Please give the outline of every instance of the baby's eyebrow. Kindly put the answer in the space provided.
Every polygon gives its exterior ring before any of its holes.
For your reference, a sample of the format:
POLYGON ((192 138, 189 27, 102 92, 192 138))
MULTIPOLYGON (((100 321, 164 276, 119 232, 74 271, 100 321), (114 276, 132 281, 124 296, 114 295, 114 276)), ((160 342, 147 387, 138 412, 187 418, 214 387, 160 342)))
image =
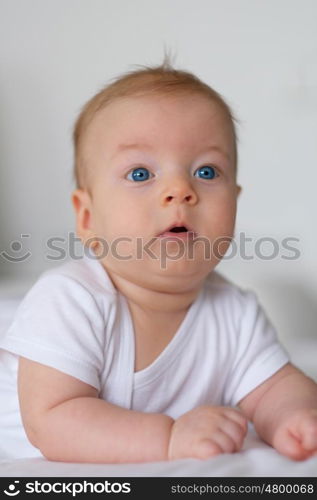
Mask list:
POLYGON ((143 148, 148 149, 153 149, 153 146, 149 145, 151 144, 143 143, 130 143, 126 144, 122 143, 124 144, 119 144, 117 150, 118 151, 129 149, 139 149, 143 148))
POLYGON ((129 150, 142 150, 140 149, 147 150, 152 150, 155 148, 149 144, 143 143, 122 143, 117 146, 117 147, 112 156, 111 159, 118 155, 120 153, 129 150))
POLYGON ((203 148, 200 154, 202 154, 206 152, 213 151, 214 151, 218 152, 224 156, 229 160, 230 160, 230 156, 229 153, 224 150, 220 147, 216 145, 210 145, 204 148, 203 148))

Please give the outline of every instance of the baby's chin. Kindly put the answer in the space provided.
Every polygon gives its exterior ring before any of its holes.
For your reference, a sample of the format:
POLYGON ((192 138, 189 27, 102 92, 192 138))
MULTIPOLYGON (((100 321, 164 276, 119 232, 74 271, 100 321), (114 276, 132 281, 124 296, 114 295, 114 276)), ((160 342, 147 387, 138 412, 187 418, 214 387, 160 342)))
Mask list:
POLYGON ((167 275, 155 277, 151 282, 143 281, 142 287, 153 291, 162 293, 167 294, 180 294, 192 291, 196 289, 201 287, 203 279, 199 280, 196 276, 189 277, 180 276, 167 275))
POLYGON ((107 270, 136 285, 155 291, 167 293, 178 293, 188 291, 200 285, 210 272, 214 269, 218 262, 206 261, 199 262, 195 261, 187 261, 184 259, 178 259, 177 261, 169 260, 161 262, 149 260, 143 261, 131 261, 110 263, 105 262, 104 265, 107 270))

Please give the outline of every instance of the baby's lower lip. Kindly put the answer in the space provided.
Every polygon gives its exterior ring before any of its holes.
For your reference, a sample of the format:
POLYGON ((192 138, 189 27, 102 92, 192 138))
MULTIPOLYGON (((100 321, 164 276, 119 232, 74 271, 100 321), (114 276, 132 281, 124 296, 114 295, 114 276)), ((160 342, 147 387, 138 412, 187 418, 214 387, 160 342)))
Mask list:
POLYGON ((179 239, 185 240, 190 239, 192 239, 195 235, 195 233, 191 231, 177 232, 167 231, 159 235, 160 238, 179 239))

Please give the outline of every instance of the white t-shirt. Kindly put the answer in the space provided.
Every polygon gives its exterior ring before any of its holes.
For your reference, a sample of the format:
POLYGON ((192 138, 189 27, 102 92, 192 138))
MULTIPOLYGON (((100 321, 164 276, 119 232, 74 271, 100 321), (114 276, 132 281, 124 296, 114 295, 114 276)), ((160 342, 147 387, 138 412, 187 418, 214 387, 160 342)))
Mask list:
POLYGON ((205 404, 235 406, 246 395, 288 362, 288 355, 278 342, 274 330, 252 292, 243 291, 214 271, 209 275, 197 298, 192 304, 174 337, 152 364, 140 371, 134 373, 134 331, 127 301, 114 287, 108 275, 98 260, 86 254, 81 260, 73 260, 44 273, 26 295, 18 308, 13 322, 7 332, 0 337, 0 456, 10 458, 41 456, 40 452, 29 443, 22 425, 17 394, 17 375, 18 355, 28 358, 59 370, 97 388, 99 397, 122 407, 147 412, 163 413, 176 418, 195 407, 205 404))

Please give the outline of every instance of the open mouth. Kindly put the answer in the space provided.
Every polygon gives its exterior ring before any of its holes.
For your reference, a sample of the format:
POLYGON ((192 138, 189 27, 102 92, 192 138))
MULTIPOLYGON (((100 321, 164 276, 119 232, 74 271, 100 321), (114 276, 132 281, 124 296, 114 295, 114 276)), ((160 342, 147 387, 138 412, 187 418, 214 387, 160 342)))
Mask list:
POLYGON ((177 233, 181 233, 188 232, 188 229, 184 226, 174 226, 176 227, 172 227, 168 232, 177 233))
POLYGON ((166 230, 159 234, 160 237, 181 238, 185 238, 189 237, 194 236, 194 233, 191 228, 188 227, 183 225, 173 225, 166 229, 166 230))

